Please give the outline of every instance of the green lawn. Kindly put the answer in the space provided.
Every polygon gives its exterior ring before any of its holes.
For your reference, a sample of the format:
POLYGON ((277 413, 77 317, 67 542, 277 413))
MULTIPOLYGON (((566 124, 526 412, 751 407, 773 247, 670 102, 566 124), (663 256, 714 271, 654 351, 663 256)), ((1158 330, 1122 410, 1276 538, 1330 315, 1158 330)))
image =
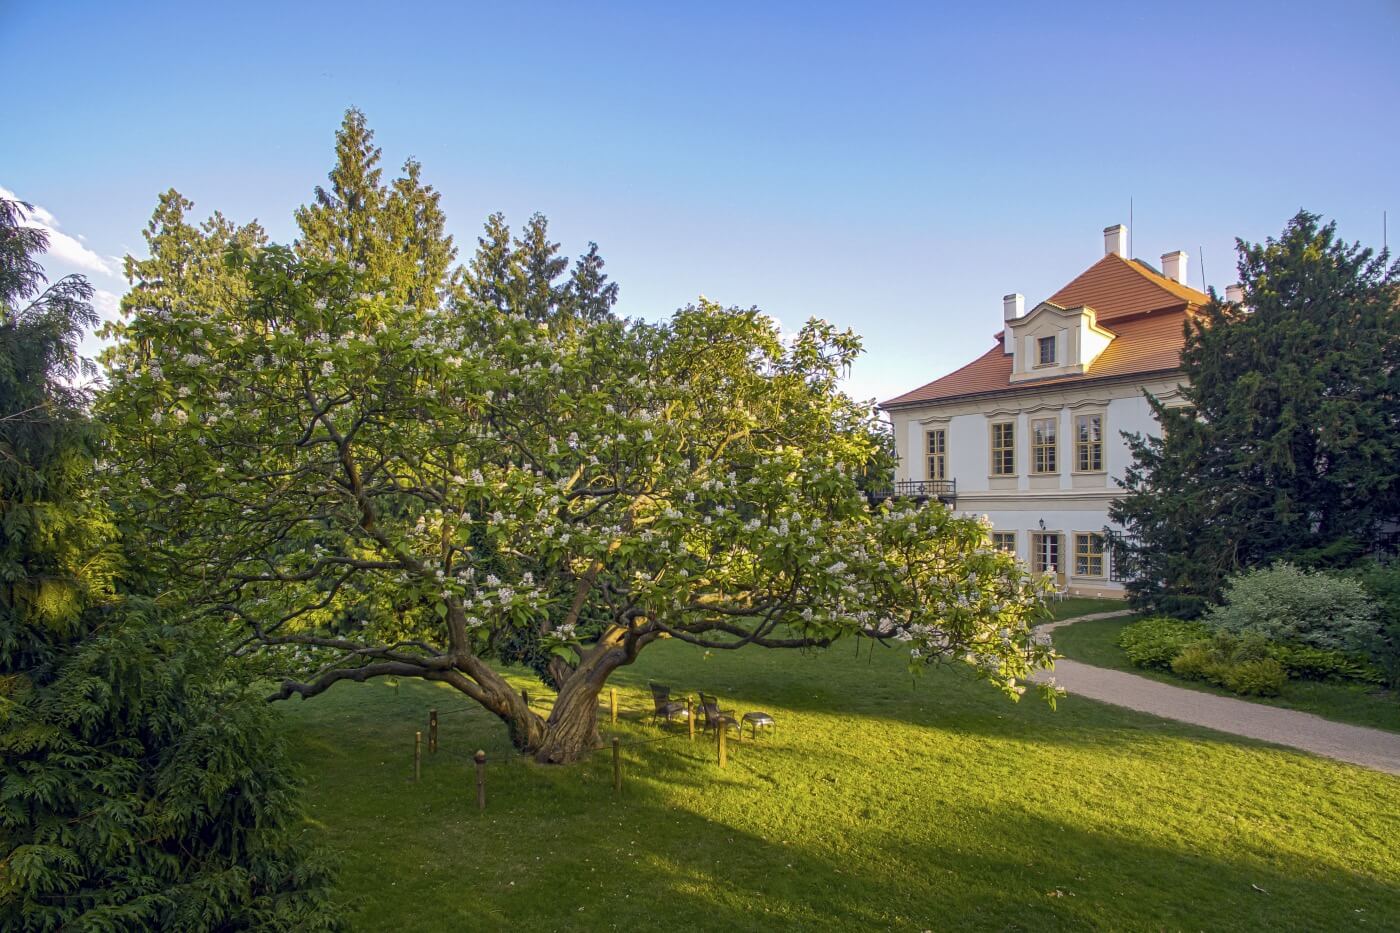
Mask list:
MULTIPOLYGON (((1367 685, 1302 681, 1287 682, 1281 696, 1275 698, 1241 697, 1250 701, 1306 711, 1334 720, 1400 732, 1400 697, 1394 692, 1367 685)), ((1055 630, 1053 634, 1055 648, 1066 657, 1098 666, 1129 671, 1179 686, 1226 696, 1235 696, 1227 691, 1199 681, 1185 680, 1165 671, 1147 670, 1133 666, 1116 642, 1119 633, 1136 619, 1129 617, 1081 622, 1055 630)))
POLYGON ((1051 616, 1055 621, 1083 615, 1124 610, 1130 608, 1125 600, 1082 597, 1068 597, 1062 600, 1050 603, 1049 608, 1051 616))
POLYGON ((343 857, 343 892, 357 902, 356 927, 365 930, 739 930, 1372 929, 1400 928, 1400 779, 1068 697, 1056 711, 1029 701, 1015 706, 956 670, 911 681, 896 650, 850 646, 809 654, 752 649, 712 653, 667 641, 616 676, 624 721, 602 729, 633 744, 663 734, 642 722, 648 678, 664 679, 679 691, 714 690, 726 706, 769 710, 780 724, 774 740, 731 742, 729 768, 716 767, 712 742, 673 737, 626 747, 624 792, 613 795, 609 753, 569 768, 536 766, 511 756, 502 727, 446 689, 418 683, 341 685, 321 697, 283 706, 290 734, 309 778, 309 805, 319 836, 343 857), (442 750, 426 759, 422 783, 411 782, 412 741, 432 704, 442 709, 442 750), (488 810, 476 812, 470 754, 480 746, 490 754, 488 810))

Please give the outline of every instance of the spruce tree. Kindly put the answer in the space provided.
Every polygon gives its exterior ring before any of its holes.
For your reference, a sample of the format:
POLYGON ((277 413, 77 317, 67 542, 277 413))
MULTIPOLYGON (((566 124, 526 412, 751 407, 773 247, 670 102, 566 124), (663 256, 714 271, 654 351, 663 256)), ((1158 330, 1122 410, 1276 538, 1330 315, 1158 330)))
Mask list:
POLYGON ((503 213, 497 212, 490 215, 485 222, 483 235, 478 237, 478 246, 467 271, 467 291, 475 301, 500 313, 512 313, 520 302, 517 288, 522 276, 519 266, 519 258, 512 246, 511 234, 503 213))
POLYGON ((316 186, 313 202, 299 209, 295 216, 302 235, 296 245, 301 256, 340 261, 363 271, 392 298, 426 310, 459 292, 459 276, 447 274, 457 255, 451 236, 446 234, 439 193, 422 181, 420 164, 411 158, 404 163, 403 174, 387 186, 382 182, 381 150, 373 144, 373 135, 361 110, 349 109, 336 136, 336 162, 329 174, 329 187, 316 186))
POLYGON ((1134 596, 1161 608, 1188 612, 1217 597, 1228 574, 1281 559, 1318 567, 1346 567, 1362 558, 1400 517, 1400 265, 1387 268, 1388 255, 1338 240, 1334 224, 1322 224, 1318 216, 1300 211, 1277 239, 1254 245, 1238 240, 1240 282, 1246 287, 1241 305, 1214 299, 1188 327, 1182 358, 1187 409, 1171 409, 1152 399, 1165 438, 1129 437, 1136 463, 1125 477, 1126 492, 1112 514, 1136 535, 1134 596))
POLYGON ((548 222, 543 214, 537 213, 530 217, 515 245, 518 260, 517 271, 520 278, 515 291, 520 297, 519 312, 534 322, 549 322, 558 316, 561 298, 564 294, 564 286, 556 282, 568 267, 568 259, 559 255, 559 244, 549 240, 548 222))
POLYGON ((618 298, 618 283, 609 282, 603 270, 605 264, 600 254, 596 243, 590 241, 587 253, 578 258, 566 286, 562 303, 570 315, 580 320, 592 322, 600 321, 610 316, 618 298))

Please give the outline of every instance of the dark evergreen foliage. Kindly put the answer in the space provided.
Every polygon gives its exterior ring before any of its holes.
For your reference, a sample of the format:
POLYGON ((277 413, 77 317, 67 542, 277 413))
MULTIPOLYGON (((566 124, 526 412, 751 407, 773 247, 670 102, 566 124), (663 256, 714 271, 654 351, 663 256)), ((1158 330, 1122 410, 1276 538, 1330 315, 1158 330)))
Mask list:
POLYGON ((1313 567, 1346 567, 1361 559, 1400 517, 1400 265, 1387 268, 1388 255, 1338 241, 1334 224, 1322 224, 1318 216, 1300 211, 1277 239, 1254 245, 1239 240, 1239 275, 1247 296, 1241 305, 1214 299, 1188 327, 1182 358, 1188 407, 1171 408, 1151 399, 1165 438, 1128 437, 1136 461, 1125 477, 1125 493, 1112 512, 1136 537, 1133 557, 1140 574, 1129 586, 1136 601, 1164 611, 1190 615, 1218 597, 1229 574, 1282 559, 1313 567))
POLYGON ((598 322, 610 317, 618 296, 618 285, 609 281, 596 243, 590 243, 588 253, 580 256, 566 278, 560 280, 568 268, 568 258, 559 255, 559 244, 549 239, 547 218, 541 214, 533 214, 518 238, 513 239, 501 212, 489 215, 466 275, 466 291, 474 301, 504 313, 524 315, 527 319, 560 328, 574 327, 581 323, 598 322))
POLYGON ((82 331, 96 324, 89 284, 75 276, 47 286, 34 256, 46 246, 43 233, 20 226, 19 206, 0 200, 0 765, 0 928, 7 930, 153 930, 328 929, 339 923, 328 903, 329 877, 322 861, 299 837, 296 787, 270 711, 228 668, 209 631, 187 622, 178 626, 152 601, 115 592, 121 560, 116 533, 96 482, 97 429, 87 416, 88 392, 77 382, 92 372, 76 352, 82 331))

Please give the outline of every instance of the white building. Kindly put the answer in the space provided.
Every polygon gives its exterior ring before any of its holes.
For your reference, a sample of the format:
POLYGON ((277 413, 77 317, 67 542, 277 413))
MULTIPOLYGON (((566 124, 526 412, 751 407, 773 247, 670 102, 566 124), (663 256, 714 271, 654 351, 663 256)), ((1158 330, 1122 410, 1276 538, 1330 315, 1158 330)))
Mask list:
POLYGON ((1003 298, 1004 330, 995 335, 995 346, 968 365, 880 405, 892 420, 898 457, 895 494, 941 499, 960 512, 990 516, 995 543, 1014 552, 1036 571, 1053 573, 1063 588, 1076 595, 1123 595, 1104 537, 1111 528, 1108 510, 1132 456, 1121 433, 1159 433, 1144 392, 1168 402, 1180 396, 1180 356, 1187 317, 1210 299, 1187 285, 1187 253, 1175 252, 1162 255, 1162 271, 1126 256, 1127 229, 1120 225, 1104 230, 1104 256, 1054 294, 1028 308, 1020 293, 1003 298))

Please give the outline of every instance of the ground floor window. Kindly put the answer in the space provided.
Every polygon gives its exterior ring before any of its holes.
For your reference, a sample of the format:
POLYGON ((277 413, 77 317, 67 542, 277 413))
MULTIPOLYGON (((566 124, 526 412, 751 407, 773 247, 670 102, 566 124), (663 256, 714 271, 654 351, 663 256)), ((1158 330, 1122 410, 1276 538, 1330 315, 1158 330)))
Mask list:
POLYGON ((1017 544, 1017 536, 1015 531, 994 531, 992 534, 992 543, 994 548, 1001 551, 1012 554, 1016 554, 1017 544))
POLYGON ((1075 575, 1082 577, 1104 577, 1104 535, 1093 533, 1081 533, 1075 535, 1075 575))

